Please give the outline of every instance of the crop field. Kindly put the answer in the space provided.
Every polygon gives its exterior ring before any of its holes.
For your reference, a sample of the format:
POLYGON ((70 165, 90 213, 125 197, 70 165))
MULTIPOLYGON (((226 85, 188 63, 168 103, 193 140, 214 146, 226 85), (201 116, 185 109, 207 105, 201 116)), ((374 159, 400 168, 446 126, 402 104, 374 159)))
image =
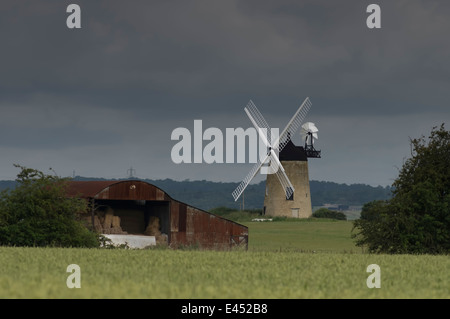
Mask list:
POLYGON ((192 250, 150 249, 145 250, 0 247, 0 298, 180 298, 235 299, 244 298, 281 299, 304 298, 450 298, 450 256, 410 255, 371 255, 354 246, 350 237, 351 223, 343 221, 337 222, 312 221, 308 222, 285 222, 247 223, 250 232, 249 251, 238 250, 225 252, 192 250), (366 282, 369 274, 366 270, 369 264, 379 264, 381 288, 368 288, 366 282), (80 288, 68 288, 66 282, 71 273, 66 271, 69 264, 77 264, 80 268, 80 288))
POLYGON ((352 227, 352 222, 315 219, 300 219, 287 222, 259 222, 243 223, 250 228, 249 251, 275 251, 330 252, 351 253, 362 252, 361 248, 355 246, 353 240, 350 236, 352 227))

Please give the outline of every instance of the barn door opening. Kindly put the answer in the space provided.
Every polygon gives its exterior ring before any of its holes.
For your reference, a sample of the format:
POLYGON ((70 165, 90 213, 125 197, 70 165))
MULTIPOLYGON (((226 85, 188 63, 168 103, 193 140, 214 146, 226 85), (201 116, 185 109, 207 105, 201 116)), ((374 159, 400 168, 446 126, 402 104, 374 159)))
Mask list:
POLYGON ((167 242, 170 231, 170 208, 169 201, 146 201, 145 208, 144 216, 145 228, 144 234, 146 235, 155 236, 157 241, 165 241, 167 242))

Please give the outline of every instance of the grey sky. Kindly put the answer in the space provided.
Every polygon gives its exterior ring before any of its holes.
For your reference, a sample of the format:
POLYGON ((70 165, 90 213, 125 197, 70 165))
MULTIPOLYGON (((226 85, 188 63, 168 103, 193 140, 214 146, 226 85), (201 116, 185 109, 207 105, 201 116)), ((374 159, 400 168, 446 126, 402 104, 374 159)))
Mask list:
MULTIPOLYGON (((283 127, 308 95, 314 105, 305 120, 315 122, 320 131, 316 146, 322 150, 323 158, 310 160, 310 179, 387 186, 397 175, 397 169, 410 154, 409 138, 428 134, 432 128, 450 120, 450 40, 450 1, 393 0, 387 1, 262 1, 212 0, 194 1, 1 1, 0 9, 0 179, 13 179, 17 173, 13 162, 47 171, 50 166, 61 176, 71 175, 74 169, 77 175, 113 178, 125 177, 127 168, 133 165, 138 176, 144 178, 202 179, 240 182, 252 165, 215 164, 211 165, 187 164, 176 165, 171 162, 170 151, 175 142, 170 139, 171 131, 177 127, 192 128, 194 119, 203 119, 203 127, 251 127, 243 109, 251 98, 272 127, 283 127), (66 27, 66 6, 75 2, 81 6, 82 29, 70 30, 66 27), (371 30, 366 27, 366 8, 372 2, 381 6, 382 29, 371 30)), ((293 140, 301 144, 298 136, 293 140)))

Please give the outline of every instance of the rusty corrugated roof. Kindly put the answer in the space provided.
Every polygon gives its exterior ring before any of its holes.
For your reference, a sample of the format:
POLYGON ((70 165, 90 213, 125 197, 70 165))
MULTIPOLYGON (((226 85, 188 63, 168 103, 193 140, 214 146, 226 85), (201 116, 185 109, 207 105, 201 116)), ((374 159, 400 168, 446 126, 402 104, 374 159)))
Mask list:
POLYGON ((140 180, 123 180, 119 181, 69 181, 68 183, 67 196, 79 196, 83 198, 110 199, 135 200, 173 200, 166 192, 154 185, 140 180))
POLYGON ((80 196, 84 198, 93 198, 99 193, 106 188, 122 181, 68 181, 67 196, 80 196))

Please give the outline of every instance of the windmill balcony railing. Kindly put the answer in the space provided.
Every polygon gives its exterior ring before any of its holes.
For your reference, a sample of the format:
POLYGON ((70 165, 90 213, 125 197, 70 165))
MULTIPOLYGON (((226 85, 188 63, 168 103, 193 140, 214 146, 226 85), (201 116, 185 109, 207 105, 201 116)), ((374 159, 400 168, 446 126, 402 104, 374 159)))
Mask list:
POLYGON ((306 155, 309 158, 321 158, 321 151, 319 150, 311 149, 307 149, 306 151, 305 149, 306 155))

